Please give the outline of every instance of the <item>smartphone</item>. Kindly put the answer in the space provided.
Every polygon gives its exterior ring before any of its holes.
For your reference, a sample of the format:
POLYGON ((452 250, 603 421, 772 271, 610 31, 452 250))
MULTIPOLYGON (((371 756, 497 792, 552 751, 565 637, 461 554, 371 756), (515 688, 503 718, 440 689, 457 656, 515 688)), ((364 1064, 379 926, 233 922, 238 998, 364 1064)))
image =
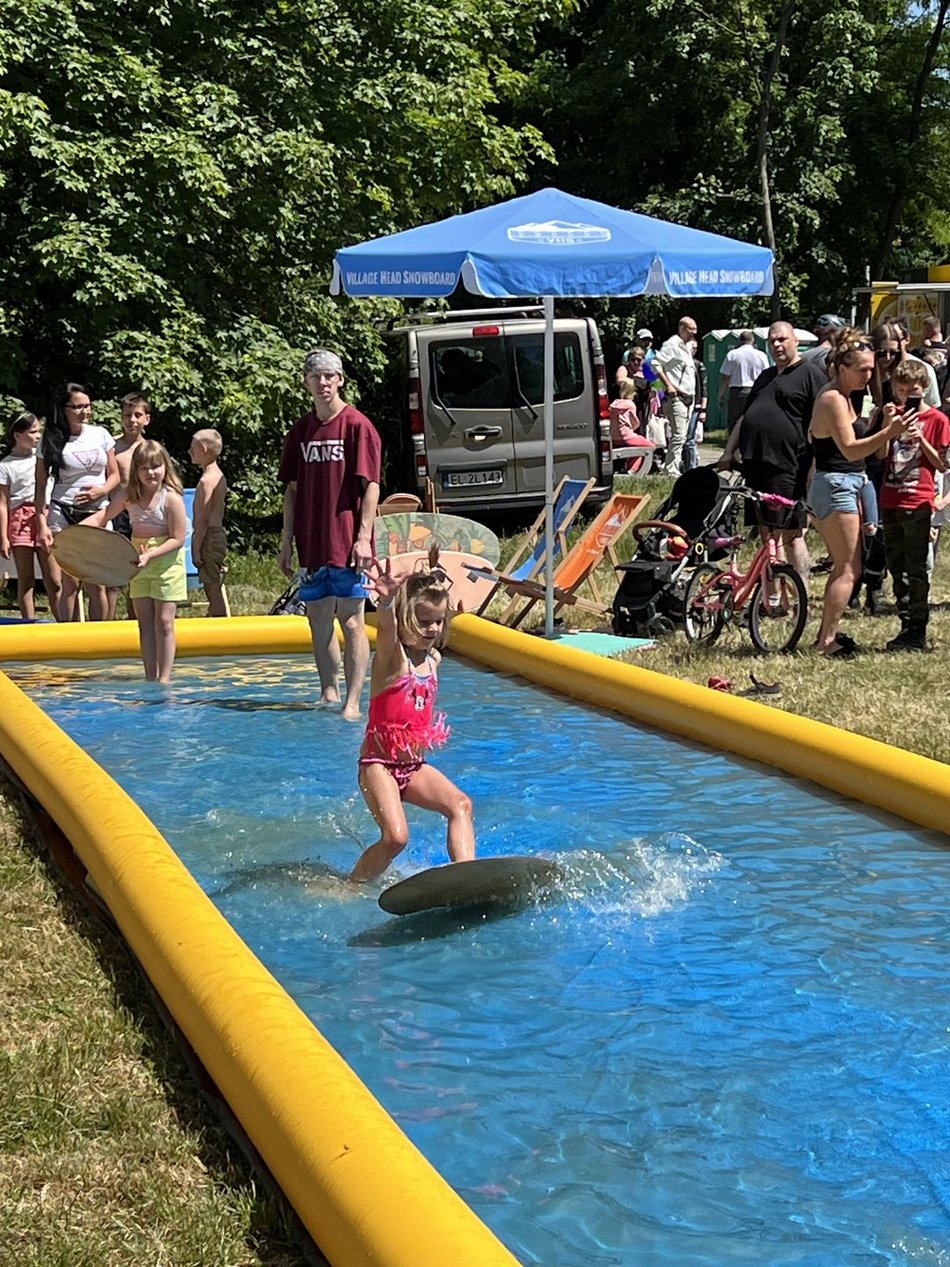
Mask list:
POLYGON ((922 395, 911 395, 906 398, 905 412, 918 412, 922 409, 923 403, 923 399, 922 395))

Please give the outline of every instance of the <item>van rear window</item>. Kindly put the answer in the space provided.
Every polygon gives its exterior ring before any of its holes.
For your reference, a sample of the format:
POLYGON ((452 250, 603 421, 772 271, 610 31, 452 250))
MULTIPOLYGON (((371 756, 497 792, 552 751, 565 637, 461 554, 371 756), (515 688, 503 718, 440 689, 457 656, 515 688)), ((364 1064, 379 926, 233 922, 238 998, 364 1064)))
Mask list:
MULTIPOLYGON (((464 338, 457 342, 441 340, 430 345, 432 394, 448 409, 509 409, 527 401, 532 405, 542 405, 544 397, 543 334, 509 334, 507 344, 514 361, 509 362, 505 339, 501 337, 464 338)), ((555 400, 561 401, 579 398, 584 390, 584 368, 580 340, 575 332, 555 332, 555 400)))
POLYGON ((440 341, 431 347, 433 395, 449 409, 510 409, 511 392, 504 341, 503 337, 482 337, 477 340, 467 339, 458 342, 440 341))
MULTIPOLYGON (((517 377, 521 395, 532 405, 544 404, 544 363, 543 334, 512 335, 510 341, 513 346, 517 377)), ((559 401, 577 399, 584 391, 584 372, 580 342, 577 334, 568 332, 556 332, 554 349, 555 369, 555 383, 554 400, 559 401)))

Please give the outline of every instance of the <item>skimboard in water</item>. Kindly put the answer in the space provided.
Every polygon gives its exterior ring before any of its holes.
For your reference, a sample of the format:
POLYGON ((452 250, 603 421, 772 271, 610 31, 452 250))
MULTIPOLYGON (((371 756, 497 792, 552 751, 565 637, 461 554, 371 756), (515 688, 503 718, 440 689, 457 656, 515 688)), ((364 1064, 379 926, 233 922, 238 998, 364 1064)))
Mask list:
POLYGON ((84 525, 70 525, 55 535, 53 547, 56 559, 62 569, 75 579, 84 582, 118 588, 128 584, 138 570, 139 555, 129 540, 120 534, 106 529, 84 525))
POLYGON ((381 908, 389 914, 405 915, 447 907, 466 907, 489 906, 515 907, 528 901, 539 892, 553 887, 561 873, 556 863, 540 857, 530 856, 505 856, 477 859, 468 862, 450 863, 418 872, 383 891, 378 900, 381 908))

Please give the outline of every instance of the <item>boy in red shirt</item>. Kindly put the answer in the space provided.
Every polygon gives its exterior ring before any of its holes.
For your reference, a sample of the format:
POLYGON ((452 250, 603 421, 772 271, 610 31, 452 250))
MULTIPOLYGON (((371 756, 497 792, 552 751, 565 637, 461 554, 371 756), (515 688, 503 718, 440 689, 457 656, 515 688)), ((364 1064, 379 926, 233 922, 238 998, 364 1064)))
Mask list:
POLYGON ((891 441, 886 460, 880 501, 887 569, 891 576, 902 630, 887 645, 887 650, 926 650, 926 634, 929 611, 929 580, 927 566, 931 521, 935 498, 935 471, 946 471, 950 436, 950 420, 938 410, 924 405, 922 398, 930 382, 926 365, 909 358, 896 366, 890 381, 895 403, 902 409, 907 424, 901 435, 891 441))
POLYGON ((369 419, 342 399, 343 365, 337 353, 319 348, 307 356, 303 373, 315 407, 292 427, 284 442, 278 478, 286 484, 280 565, 286 576, 294 576, 293 551, 295 542, 299 564, 304 571, 299 597, 305 602, 321 686, 321 705, 340 704, 338 677, 341 660, 333 620, 338 617, 344 636, 343 666, 347 689, 341 716, 351 721, 360 717, 360 697, 369 666, 369 646, 364 624, 365 572, 374 558, 373 526, 379 495, 381 440, 369 419))

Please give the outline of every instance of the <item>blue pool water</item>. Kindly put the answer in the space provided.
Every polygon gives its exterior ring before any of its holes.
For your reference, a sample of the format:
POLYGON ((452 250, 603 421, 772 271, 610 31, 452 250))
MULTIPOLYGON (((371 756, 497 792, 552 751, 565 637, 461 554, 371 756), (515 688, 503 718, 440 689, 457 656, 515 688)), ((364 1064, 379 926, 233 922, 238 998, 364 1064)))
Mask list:
MULTIPOLYGON (((300 657, 266 661, 181 663, 169 695, 141 682, 137 664, 18 668, 13 675, 143 805, 226 916, 435 1165, 523 1262, 544 1267, 724 1267, 741 1263, 809 1267, 950 1264, 950 1119, 949 854, 938 836, 795 780, 595 711, 458 661, 445 663, 440 697, 455 731, 437 763, 475 798, 481 853, 540 852, 559 858, 567 874, 555 900, 502 919, 388 918, 368 893, 343 901, 326 870, 346 870, 374 835, 354 779, 360 730, 312 707, 314 670, 300 657)), ((444 860, 441 820, 410 810, 414 839, 392 878, 444 860)))

